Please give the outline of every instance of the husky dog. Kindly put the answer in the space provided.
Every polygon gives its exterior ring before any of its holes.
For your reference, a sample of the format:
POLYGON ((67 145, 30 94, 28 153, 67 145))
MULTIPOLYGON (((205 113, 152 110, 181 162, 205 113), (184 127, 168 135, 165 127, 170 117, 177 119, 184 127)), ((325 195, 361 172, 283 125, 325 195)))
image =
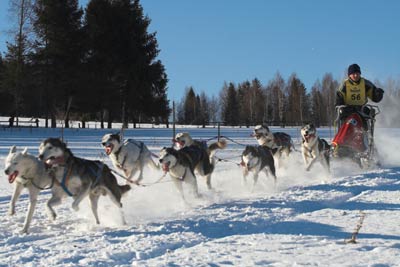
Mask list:
POLYGON ((119 134, 105 134, 102 139, 102 145, 104 148, 106 153, 110 158, 115 168, 122 170, 127 180, 133 183, 139 184, 139 183, 143 178, 143 170, 145 164, 153 168, 158 170, 159 168, 154 162, 151 157, 151 152, 144 143, 132 139, 128 139, 121 143, 121 138, 119 134), (132 180, 137 172, 139 172, 138 180, 132 180))
POLYGON ((159 161, 165 173, 169 172, 172 178, 174 183, 181 195, 184 201, 186 201, 184 196, 182 183, 184 183, 190 186, 193 193, 196 197, 199 197, 197 183, 196 178, 194 172, 194 167, 191 159, 187 153, 182 150, 176 150, 173 148, 168 148, 164 147, 160 153, 159 161))
POLYGON ((47 203, 48 209, 51 217, 55 220, 56 216, 53 206, 61 203, 62 197, 71 196, 74 200, 72 206, 74 210, 79 210, 79 204, 88 194, 90 201, 92 210, 97 224, 100 224, 97 211, 98 200, 101 194, 105 195, 108 194, 113 203, 119 208, 122 208, 121 197, 124 193, 130 190, 130 186, 126 185, 122 186, 118 185, 116 177, 111 172, 108 166, 99 161, 88 160, 76 157, 72 153, 60 139, 54 138, 48 138, 41 143, 39 149, 39 158, 47 164, 54 171, 56 180, 60 186, 53 190, 51 199, 47 203))
POLYGON ((201 176, 206 178, 206 182, 208 189, 212 189, 211 182, 211 175, 214 169, 216 161, 214 157, 217 149, 224 149, 226 146, 226 141, 222 140, 211 144, 207 147, 206 142, 202 142, 193 140, 189 133, 184 132, 178 133, 175 137, 174 142, 178 144, 178 148, 184 153, 188 154, 188 156, 196 172, 201 176))
POLYGON ((279 166, 281 166, 280 161, 283 154, 285 154, 287 158, 294 147, 293 142, 291 138, 288 134, 282 132, 278 132, 272 133, 267 125, 257 125, 254 129, 253 135, 256 139, 259 145, 267 147, 271 149, 274 156, 279 166))
POLYGON ((50 172, 47 171, 43 162, 39 161, 35 156, 28 154, 26 148, 21 152, 17 152, 16 146, 12 146, 5 161, 5 174, 8 175, 8 180, 11 185, 15 180, 15 186, 13 194, 11 198, 9 213, 11 215, 15 215, 15 204, 24 188, 28 188, 30 202, 23 228, 21 233, 28 233, 29 228, 36 205, 38 196, 41 190, 48 189, 52 187, 54 179, 50 172))
POLYGON ((302 154, 304 162, 306 166, 306 169, 308 172, 316 160, 320 160, 321 163, 325 169, 329 172, 330 165, 329 160, 329 156, 330 146, 327 141, 318 137, 316 129, 313 124, 307 124, 301 128, 302 144, 302 154), (311 160, 309 163, 309 159, 311 160))
POLYGON ((242 160, 241 165, 243 168, 243 178, 245 182, 249 172, 253 172, 253 189, 254 189, 258 179, 259 172, 264 171, 267 176, 270 173, 274 179, 276 185, 276 177, 274 161, 271 149, 265 146, 251 146, 247 145, 241 156, 242 160))

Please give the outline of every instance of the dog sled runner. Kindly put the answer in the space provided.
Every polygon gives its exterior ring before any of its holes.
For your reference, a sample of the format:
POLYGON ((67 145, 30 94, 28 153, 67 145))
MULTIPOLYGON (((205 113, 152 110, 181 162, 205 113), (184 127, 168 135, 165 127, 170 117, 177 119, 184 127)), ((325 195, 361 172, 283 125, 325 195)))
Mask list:
POLYGON ((338 130, 332 142, 332 155, 336 158, 349 158, 353 160, 362 168, 379 165, 377 152, 374 140, 374 134, 375 116, 380 113, 379 107, 373 105, 367 104, 362 106, 360 110, 349 110, 349 107, 345 106, 340 106, 336 107, 336 114, 337 112, 336 122, 338 126, 338 130))

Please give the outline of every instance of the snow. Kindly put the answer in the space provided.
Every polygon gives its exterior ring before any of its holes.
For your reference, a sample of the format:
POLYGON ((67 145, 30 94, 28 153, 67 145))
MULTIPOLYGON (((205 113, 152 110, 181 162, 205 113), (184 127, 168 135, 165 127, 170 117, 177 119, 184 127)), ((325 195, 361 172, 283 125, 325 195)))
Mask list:
MULTIPOLYGON (((400 227, 399 223, 400 211, 400 129, 376 129, 376 140, 382 160, 382 167, 368 170, 360 170, 353 163, 336 161, 332 162, 332 174, 327 174, 319 164, 315 164, 310 172, 305 172, 300 153, 296 153, 277 171, 278 183, 275 187, 272 179, 260 174, 258 187, 252 193, 250 185, 243 184, 241 171, 237 164, 244 144, 256 144, 250 136, 251 128, 222 128, 221 133, 240 144, 229 142, 226 150, 217 153, 218 158, 227 159, 218 163, 212 181, 214 190, 208 191, 202 177, 198 178, 199 190, 203 198, 189 200, 188 206, 183 203, 168 175, 157 183, 163 173, 145 169, 144 187, 135 187, 122 199, 127 225, 122 225, 118 212, 108 198, 101 197, 99 204, 100 225, 96 225, 86 199, 81 203, 80 210, 76 212, 71 209, 72 200, 68 199, 56 209, 58 216, 55 221, 49 221, 44 205, 50 196, 49 190, 41 191, 29 234, 20 234, 29 201, 25 190, 17 203, 16 215, 8 216, 8 208, 13 188, 4 175, 0 182, 0 266, 224 266, 396 266, 400 266, 400 227), (362 216, 366 213, 355 244, 347 244, 362 216)), ((27 147, 30 153, 36 154, 39 143, 47 137, 64 137, 74 154, 81 157, 103 160, 111 166, 100 145, 101 137, 110 130, 90 129, 69 129, 65 130, 40 128, 12 129, 0 129, 0 169, 4 169, 4 160, 10 147, 15 144, 20 149, 27 147)), ((171 145, 172 129, 159 128, 126 129, 125 137, 144 141, 153 153, 157 154, 162 147, 171 145)), ((207 139, 217 136, 217 128, 190 128, 177 130, 190 132, 195 138, 207 139)), ((298 150, 300 141, 299 128, 272 129, 276 131, 285 131, 293 137, 298 150)), ((333 136, 333 129, 321 128, 318 134, 330 141, 333 136)))

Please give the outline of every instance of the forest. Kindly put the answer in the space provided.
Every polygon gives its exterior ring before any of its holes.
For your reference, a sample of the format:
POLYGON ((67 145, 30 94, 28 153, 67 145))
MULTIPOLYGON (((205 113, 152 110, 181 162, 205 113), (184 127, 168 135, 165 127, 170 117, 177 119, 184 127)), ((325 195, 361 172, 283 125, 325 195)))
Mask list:
MULTIPOLYGON (((97 121, 101 123, 101 128, 111 128, 112 122, 122 122, 125 127, 131 124, 147 122, 156 124, 163 123, 167 125, 175 118, 177 123, 204 126, 218 122, 231 126, 249 126, 261 123, 280 126, 294 126, 312 122, 318 126, 333 126, 336 116, 334 103, 336 91, 342 81, 337 81, 329 71, 320 79, 316 76, 316 81, 311 88, 306 88, 300 77, 294 72, 286 79, 278 72, 264 85, 256 77, 250 81, 225 81, 221 76, 221 88, 218 94, 210 96, 196 90, 189 80, 182 99, 176 103, 168 98, 168 75, 163 63, 158 58, 160 51, 155 32, 149 32, 150 19, 144 12, 139 0, 90 0, 84 10, 80 8, 77 0, 10 0, 10 13, 17 23, 8 33, 13 37, 7 44, 7 50, 0 58, 0 116, 44 118, 46 127, 56 127, 56 121, 62 121, 64 127, 68 128, 71 120, 80 121, 84 129, 87 121, 97 121)), ((400 101, 400 81, 393 79, 383 81, 373 81, 376 85, 385 89, 383 112, 391 112, 390 108, 400 101)), ((400 126, 399 118, 388 122, 386 126, 400 126)))

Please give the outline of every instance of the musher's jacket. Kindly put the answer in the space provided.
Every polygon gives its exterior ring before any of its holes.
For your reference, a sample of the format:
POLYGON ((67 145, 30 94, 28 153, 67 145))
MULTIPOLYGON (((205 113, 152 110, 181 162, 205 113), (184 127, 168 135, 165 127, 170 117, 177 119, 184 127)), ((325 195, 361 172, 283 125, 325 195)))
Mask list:
POLYGON ((367 103, 368 99, 367 98, 371 99, 374 102, 378 102, 382 99, 383 95, 383 90, 377 88, 373 83, 366 79, 360 78, 359 82, 355 82, 350 79, 346 79, 339 88, 336 95, 336 106, 340 105, 355 106, 361 106, 367 103))

